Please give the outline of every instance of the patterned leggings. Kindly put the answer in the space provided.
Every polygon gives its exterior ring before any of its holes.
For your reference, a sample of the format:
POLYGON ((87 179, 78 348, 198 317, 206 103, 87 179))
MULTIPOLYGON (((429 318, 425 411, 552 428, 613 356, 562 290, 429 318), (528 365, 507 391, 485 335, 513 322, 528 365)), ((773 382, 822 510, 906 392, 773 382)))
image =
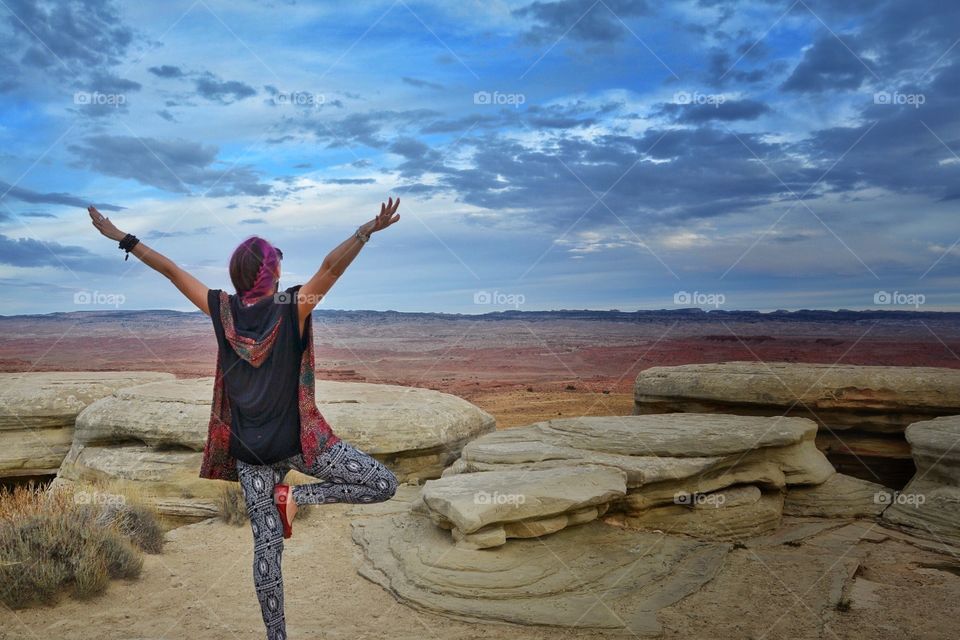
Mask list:
POLYGON ((344 441, 340 440, 318 457, 313 468, 307 468, 301 454, 269 465, 254 465, 237 460, 238 474, 250 520, 254 543, 253 566, 254 584, 267 634, 267 640, 286 640, 281 564, 283 547, 283 530, 278 511, 273 499, 274 485, 281 483, 288 470, 293 468, 303 473, 324 480, 316 483, 292 486, 292 493, 297 504, 342 503, 367 503, 388 501, 397 489, 397 478, 383 464, 344 441))

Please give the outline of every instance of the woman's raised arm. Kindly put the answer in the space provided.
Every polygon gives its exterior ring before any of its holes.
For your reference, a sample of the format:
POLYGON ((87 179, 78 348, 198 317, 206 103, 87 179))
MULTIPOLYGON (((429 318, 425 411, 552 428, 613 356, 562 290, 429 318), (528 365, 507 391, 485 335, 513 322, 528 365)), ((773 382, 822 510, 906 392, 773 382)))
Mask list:
MULTIPOLYGON (((210 314, 207 302, 208 287, 165 256, 146 246, 143 241, 139 241, 129 252, 146 264, 169 279, 187 298, 206 314, 210 314)), ((104 216, 93 206, 88 206, 88 212, 94 226, 106 237, 119 242, 127 235, 118 229, 108 218, 104 216)))
POLYGON ((380 213, 372 220, 359 227, 356 233, 336 247, 326 256, 317 272, 300 289, 298 299, 298 318, 301 334, 307 317, 346 269, 358 254, 364 243, 357 235, 368 235, 386 228, 399 220, 400 216, 396 212, 400 203, 399 196, 395 203, 390 197, 387 204, 381 203, 380 213))

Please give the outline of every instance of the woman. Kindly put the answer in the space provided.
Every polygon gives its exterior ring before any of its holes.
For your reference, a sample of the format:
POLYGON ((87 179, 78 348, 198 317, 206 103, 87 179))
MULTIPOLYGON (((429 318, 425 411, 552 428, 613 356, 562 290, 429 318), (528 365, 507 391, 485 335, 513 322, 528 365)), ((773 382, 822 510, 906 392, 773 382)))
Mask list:
POLYGON ((398 222, 399 201, 388 200, 378 215, 328 254, 313 277, 305 284, 279 290, 281 251, 256 235, 239 244, 231 257, 229 271, 236 294, 210 288, 132 235, 121 232, 92 205, 88 209, 94 228, 167 278, 213 322, 218 344, 214 396, 200 477, 240 481, 254 539, 253 577, 268 640, 286 640, 281 563, 284 538, 290 538, 298 504, 383 502, 393 497, 397 486, 396 476, 378 461, 337 437, 318 411, 314 399, 314 367, 311 312, 357 255, 371 234, 398 222), (324 481, 290 487, 281 481, 291 468, 324 481))

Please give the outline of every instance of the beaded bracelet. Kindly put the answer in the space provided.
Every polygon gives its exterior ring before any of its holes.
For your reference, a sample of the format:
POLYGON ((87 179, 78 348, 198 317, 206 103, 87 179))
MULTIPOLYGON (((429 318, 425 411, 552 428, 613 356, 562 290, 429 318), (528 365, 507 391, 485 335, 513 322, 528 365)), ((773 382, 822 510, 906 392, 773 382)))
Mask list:
POLYGON ((129 257, 129 253, 135 246, 140 240, 134 235, 128 233, 119 243, 119 249, 127 251, 124 260, 126 261, 129 257))

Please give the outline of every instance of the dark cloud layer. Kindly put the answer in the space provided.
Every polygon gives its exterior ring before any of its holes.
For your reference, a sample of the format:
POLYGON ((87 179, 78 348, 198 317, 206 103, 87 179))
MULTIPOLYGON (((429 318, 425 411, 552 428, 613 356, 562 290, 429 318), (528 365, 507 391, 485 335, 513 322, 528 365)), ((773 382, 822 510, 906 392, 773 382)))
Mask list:
POLYGON ((66 193, 41 193, 18 186, 13 186, 0 179, 0 200, 7 199, 14 199, 24 202, 36 204, 50 204, 80 207, 85 208, 91 204, 103 211, 120 211, 125 208, 107 203, 93 203, 77 196, 66 193))
POLYGON ((149 72, 161 78, 179 78, 185 75, 182 69, 173 65, 161 65, 148 68, 149 72))
POLYGON ((100 272, 116 264, 82 246, 66 245, 51 241, 42 241, 30 238, 12 238, 0 233, 0 263, 20 267, 53 267, 85 272, 100 272))
POLYGON ((256 89, 240 81, 224 81, 211 73, 207 72, 200 75, 195 81, 195 87, 197 94, 209 100, 227 104, 256 95, 256 89))
POLYGON ((68 145, 68 149, 77 156, 77 164, 106 175, 129 179, 172 192, 193 194, 197 193, 213 197, 240 195, 268 195, 271 191, 270 186, 261 182, 259 174, 249 166, 217 162, 218 147, 179 139, 136 138, 129 136, 103 135, 88 136, 79 144, 68 145))
POLYGON ((670 116, 674 121, 687 124, 699 124, 714 121, 754 120, 772 110, 768 105, 760 101, 749 99, 743 100, 726 100, 713 104, 667 104, 663 106, 662 112, 670 116))
MULTIPOLYGON (((551 51, 551 64, 562 70, 563 57, 596 50, 650 59, 650 50, 631 36, 627 25, 650 24, 664 14, 672 15, 668 28, 677 40, 656 51, 683 75, 682 84, 664 85, 657 79, 605 75, 607 58, 577 58, 579 71, 594 63, 597 74, 559 80, 557 88, 529 84, 523 104, 507 106, 471 102, 469 92, 444 75, 444 83, 416 69, 396 74, 392 83, 424 90, 402 92, 430 108, 363 108, 389 103, 346 91, 309 109, 272 110, 280 132, 267 143, 315 142, 337 151, 339 168, 352 160, 357 176, 320 178, 327 184, 344 186, 374 184, 373 171, 397 175, 403 191, 424 198, 440 195, 559 231, 577 222, 583 231, 624 220, 637 228, 685 227, 739 213, 742 219, 791 207, 801 193, 811 206, 853 197, 864 187, 923 197, 932 203, 960 200, 960 45, 960 4, 929 0, 808 0, 804 2, 699 0, 678 5, 652 1, 536 0, 511 12, 524 27, 519 39, 544 51, 563 39, 564 45, 551 51), (725 99, 708 102, 651 104, 643 99, 696 83, 723 93, 725 99), (878 101, 877 94, 923 96, 919 106, 878 101), (617 95, 620 90, 634 106, 610 100, 563 100, 563 96, 617 95), (790 7, 789 16, 770 27, 790 7)), ((57 43, 55 58, 26 31, 7 19, 14 45, 0 52, 0 92, 19 90, 28 79, 5 65, 51 74, 66 74, 57 58, 83 71, 70 79, 77 88, 133 94, 143 88, 117 71, 117 63, 128 56, 136 34, 122 23, 115 3, 92 0, 81 3, 12 3, 12 9, 40 34, 68 33, 88 40, 57 43), (75 21, 66 32, 59 28, 64 21, 75 21)), ((79 167, 172 192, 221 196, 283 196, 283 176, 274 190, 252 166, 220 161, 218 147, 197 141, 158 137, 136 138, 95 129, 68 147, 79 167)), ((149 110, 153 123, 188 121, 190 107, 205 101, 227 105, 258 95, 276 107, 306 92, 284 93, 254 76, 231 79, 170 63, 148 67, 139 79, 183 91, 149 110)), ((77 196, 12 188, 6 197, 28 203, 85 206, 77 196)), ((800 245, 814 236, 792 231, 772 238, 783 245, 800 245)), ((296 157, 281 164, 299 169, 327 167, 326 157, 312 165, 296 157)), ((489 75, 492 91, 498 70, 476 66, 489 75)), ((271 208, 262 203, 242 206, 255 212, 271 208)), ((22 241, 4 240, 16 252, 22 241)), ((245 224, 260 224, 262 218, 245 218, 245 224)), ((110 113, 91 107, 90 116, 110 113)), ((524 56, 516 73, 529 66, 524 56)))
POLYGON ((651 4, 644 0, 605 0, 601 3, 594 0, 560 0, 552 2, 542 2, 538 0, 512 12, 513 16, 532 20, 534 24, 523 36, 524 40, 532 44, 540 44, 552 42, 563 36, 585 41, 606 43, 627 36, 629 32, 621 20, 651 13, 651 4))
POLYGON ((866 54, 860 50, 856 40, 849 35, 841 36, 826 32, 807 50, 803 58, 782 86, 785 91, 814 92, 822 92, 832 90, 857 90, 870 78, 873 73, 865 60, 866 54))
POLYGON ((86 0, 78 2, 46 2, 34 0, 7 0, 5 4, 9 10, 6 20, 12 29, 17 40, 26 46, 20 61, 28 65, 45 68, 65 65, 75 71, 84 67, 95 69, 106 65, 117 64, 123 58, 134 38, 134 32, 121 21, 117 4, 109 0, 86 0))
MULTIPOLYGON (((128 55, 137 35, 120 17, 119 6, 111 0, 86 0, 70 2, 46 2, 42 0, 7 0, 4 5, 6 34, 1 33, 4 52, 19 64, 3 64, 0 73, 0 92, 21 88, 29 92, 49 90, 48 83, 36 82, 38 73, 79 90, 106 92, 132 92, 140 88, 136 82, 116 76, 112 70, 128 55)), ((107 113, 95 105, 81 105, 76 110, 81 113, 97 116, 107 113)))

